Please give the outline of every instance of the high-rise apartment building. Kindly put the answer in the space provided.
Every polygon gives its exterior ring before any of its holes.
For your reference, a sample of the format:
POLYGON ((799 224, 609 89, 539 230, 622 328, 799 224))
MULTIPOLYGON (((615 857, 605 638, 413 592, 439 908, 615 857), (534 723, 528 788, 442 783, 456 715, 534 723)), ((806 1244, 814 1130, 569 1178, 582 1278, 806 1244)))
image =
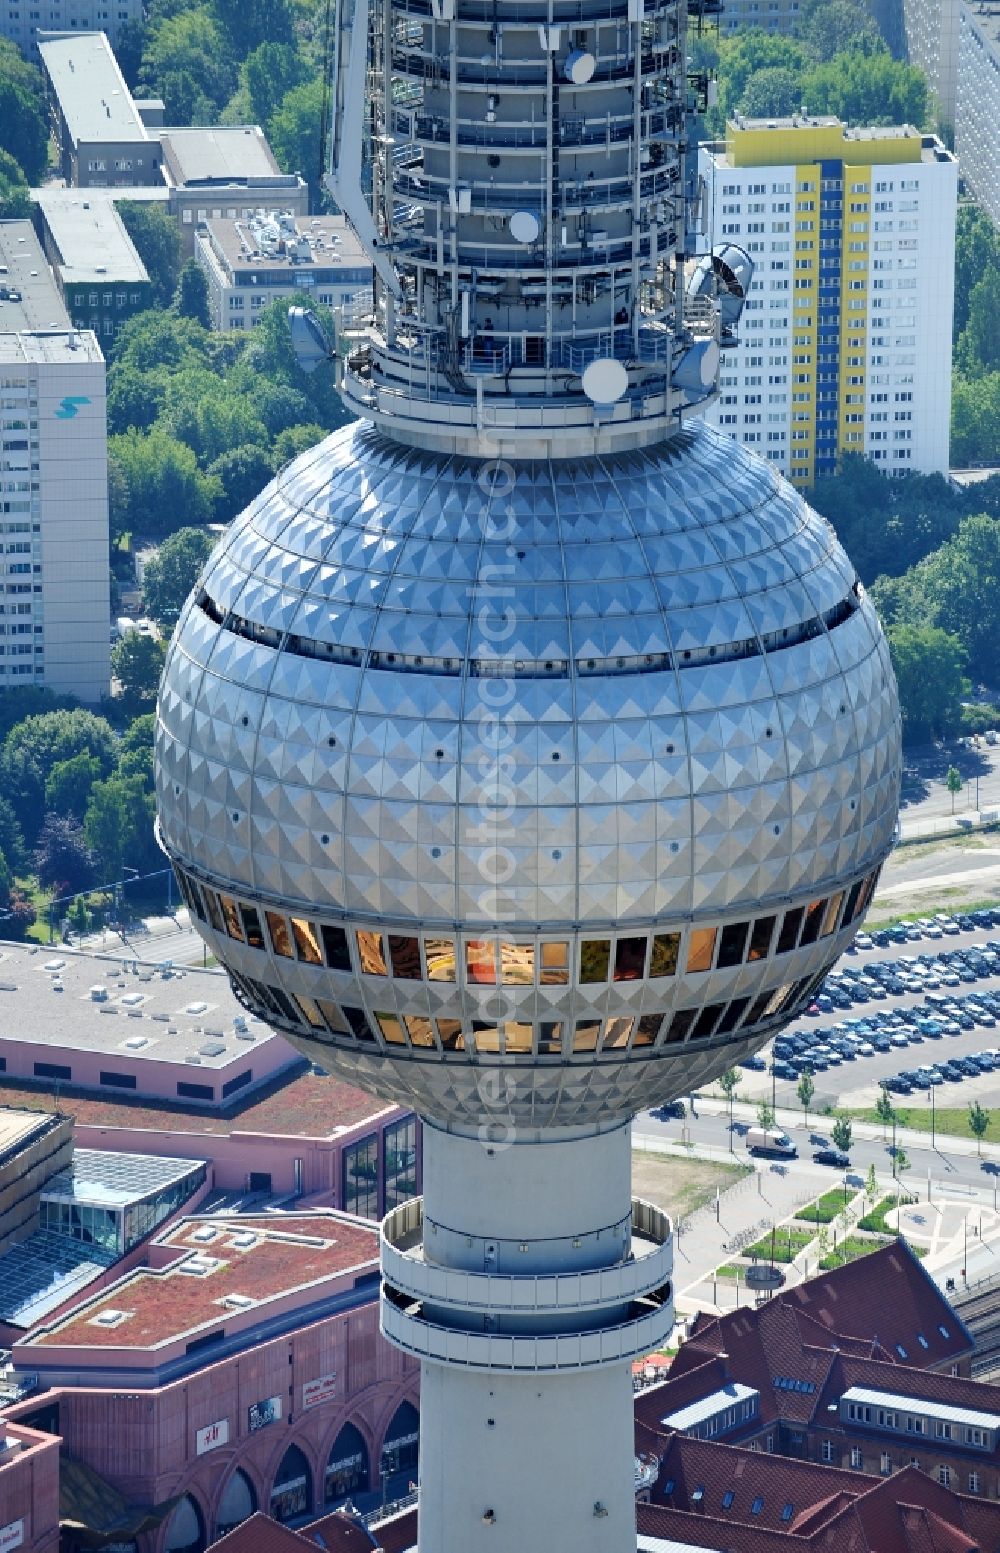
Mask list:
POLYGON ((955 139, 962 175, 978 202, 984 206, 995 223, 1000 224, 1000 4, 962 4, 959 22, 958 81, 955 117, 955 139))
POLYGON ((109 550, 104 359, 94 334, 73 328, 29 221, 0 222, 0 547, 0 689, 35 683, 95 703, 109 688, 109 550))
POLYGON ((889 473, 948 468, 955 210, 957 162, 938 139, 908 127, 850 130, 834 118, 730 123, 725 144, 703 146, 699 165, 706 184, 707 244, 732 241, 751 253, 755 267, 737 343, 723 354, 720 397, 706 418, 766 456, 802 488, 835 469, 843 452, 862 452, 889 473))
POLYGON ((726 0, 720 19, 720 29, 724 35, 755 29, 791 34, 799 19, 800 0, 726 0))
POLYGON ((909 62, 920 67, 926 75, 943 121, 953 126, 955 122, 959 48, 960 14, 965 7, 962 0, 902 0, 902 17, 905 54, 909 62))

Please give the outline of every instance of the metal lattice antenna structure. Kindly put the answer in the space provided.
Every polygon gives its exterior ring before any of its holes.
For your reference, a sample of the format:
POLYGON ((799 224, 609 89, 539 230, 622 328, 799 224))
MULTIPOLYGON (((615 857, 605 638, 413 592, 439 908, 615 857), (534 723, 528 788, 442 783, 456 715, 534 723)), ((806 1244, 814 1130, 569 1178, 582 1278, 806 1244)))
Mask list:
MULTIPOLYGON (((452 451, 571 457, 656 443, 678 427, 683 411, 714 393, 722 335, 714 284, 685 288, 684 260, 695 248, 701 198, 688 143, 687 5, 671 0, 338 0, 332 190, 375 262, 375 317, 346 336, 340 389, 350 407, 400 440, 452 451)), ((736 267, 721 289, 742 302, 751 266, 736 250, 736 267)), ((706 0, 693 0, 700 22, 706 0)))

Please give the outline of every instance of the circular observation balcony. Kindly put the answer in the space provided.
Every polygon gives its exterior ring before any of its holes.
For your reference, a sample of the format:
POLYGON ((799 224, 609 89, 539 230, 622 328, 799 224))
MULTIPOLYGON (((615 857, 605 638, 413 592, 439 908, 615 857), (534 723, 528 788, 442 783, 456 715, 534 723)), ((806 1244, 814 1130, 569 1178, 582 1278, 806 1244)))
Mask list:
POLYGON ((447 1268, 425 1262, 422 1253, 423 1204, 417 1199, 403 1205, 382 1221, 382 1334, 396 1346, 421 1359, 481 1371, 513 1373, 569 1372, 633 1360, 651 1351, 668 1337, 673 1325, 671 1224, 669 1217, 646 1202, 632 1201, 633 1251, 628 1258, 610 1267, 558 1274, 510 1275, 447 1268), (500 1332, 495 1325, 506 1316, 531 1319, 532 1314, 547 1323, 545 1332, 500 1332), (457 1316, 482 1318, 482 1331, 448 1325, 449 1307, 457 1316), (573 1328, 564 1332, 552 1328, 552 1318, 563 1313, 573 1328), (626 1321, 619 1319, 623 1306, 630 1313, 626 1321), (580 1326, 581 1312, 591 1319, 580 1326))

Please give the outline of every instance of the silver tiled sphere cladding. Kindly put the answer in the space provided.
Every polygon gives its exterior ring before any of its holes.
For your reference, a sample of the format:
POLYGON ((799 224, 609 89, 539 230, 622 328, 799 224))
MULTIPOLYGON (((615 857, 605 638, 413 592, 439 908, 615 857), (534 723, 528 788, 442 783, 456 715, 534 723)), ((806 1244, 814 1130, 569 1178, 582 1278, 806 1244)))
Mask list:
MULTIPOLYGON (((491 930, 573 940, 617 928, 662 931, 741 918, 832 893, 880 865, 891 845, 898 804, 901 727, 888 651, 875 615, 830 527, 763 459, 698 423, 655 448, 607 459, 491 465, 404 448, 356 422, 298 458, 229 526, 182 615, 169 650, 159 701, 156 755, 161 840, 174 862, 240 900, 317 919, 398 932, 491 930)), ((477 1127, 484 1116, 484 1070, 504 1068, 503 1105, 515 1124, 590 1126, 688 1091, 762 1043, 777 1021, 687 1045, 534 1059, 391 1047, 380 1038, 375 1012, 480 1020, 566 1021, 677 1010, 813 979, 845 948, 854 926, 783 956, 733 968, 597 986, 479 988, 338 973, 238 943, 201 926, 225 966, 270 986, 365 1009, 378 1044, 287 1030, 312 1060, 456 1127, 477 1127)))

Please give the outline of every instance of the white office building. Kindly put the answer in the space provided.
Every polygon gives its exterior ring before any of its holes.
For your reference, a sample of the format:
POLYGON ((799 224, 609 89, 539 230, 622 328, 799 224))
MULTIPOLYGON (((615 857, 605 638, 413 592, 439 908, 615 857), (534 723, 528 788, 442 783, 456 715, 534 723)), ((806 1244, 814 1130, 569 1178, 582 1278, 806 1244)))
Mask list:
POLYGON ((43 685, 93 703, 109 690, 109 549, 104 360, 95 335, 73 328, 29 221, 0 222, 0 632, 0 690, 27 684, 43 685))
POLYGON ((195 258, 206 274, 213 328, 219 331, 248 330, 258 322, 263 310, 278 297, 301 293, 314 297, 332 310, 339 308, 349 322, 372 310, 373 267, 343 216, 296 218, 291 211, 267 211, 262 209, 244 217, 213 219, 200 223, 195 232, 195 258))
POLYGON ((955 126, 960 24, 960 12, 964 9, 963 0, 902 0, 902 17, 906 56, 909 62, 920 67, 925 73, 944 123, 955 126))
POLYGON ((702 146, 699 165, 706 185, 706 246, 730 241, 747 250, 756 266, 736 345, 723 353, 720 397, 706 412, 707 419, 765 455, 802 488, 835 471, 843 452, 861 452, 889 473, 945 471, 948 467, 957 164, 939 140, 911 128, 847 129, 837 119, 809 119, 731 123, 725 143, 702 146))
POLYGON ((958 82, 955 127, 956 148, 962 175, 978 202, 986 208, 995 224, 1000 225, 1000 5, 963 5, 960 16, 958 82))

